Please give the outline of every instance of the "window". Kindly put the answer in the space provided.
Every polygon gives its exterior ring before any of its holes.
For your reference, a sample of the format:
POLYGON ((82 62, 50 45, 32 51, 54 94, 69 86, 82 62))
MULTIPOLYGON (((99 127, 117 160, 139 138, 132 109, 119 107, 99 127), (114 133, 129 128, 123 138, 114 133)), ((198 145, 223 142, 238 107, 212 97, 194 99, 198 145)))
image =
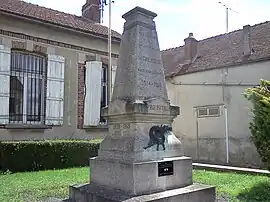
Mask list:
POLYGON ((208 114, 207 108, 201 108, 203 109, 198 109, 198 116, 207 116, 207 112, 208 114))
MULTIPOLYGON (((101 80, 101 106, 100 104, 101 110, 104 106, 105 108, 108 104, 108 81, 107 83, 108 79, 108 70, 107 66, 103 65, 102 67, 101 80)), ((103 117, 101 113, 100 114, 100 123, 101 125, 105 125, 107 122, 105 118, 103 117)))
POLYGON ((37 55, 25 53, 24 52, 12 51, 11 54, 10 80, 10 87, 9 110, 9 123, 34 124, 39 124, 44 123, 44 85, 45 69, 45 65, 46 61, 44 57, 37 55))
POLYGON ((208 111, 209 115, 213 115, 214 116, 219 115, 219 107, 212 107, 208 109, 208 111))
POLYGON ((209 117, 220 116, 220 107, 218 106, 211 106, 207 107, 203 107, 197 108, 197 117, 200 118, 205 117, 209 117))
POLYGON ((47 57, 36 54, 32 54, 25 52, 12 50, 8 47, 0 45, 0 125, 13 124, 25 124, 58 125, 58 126, 63 125, 64 85, 65 78, 64 80, 65 65, 66 61, 64 57, 59 55, 48 54, 47 57))
MULTIPOLYGON (((84 109, 84 118, 83 127, 96 127, 102 125, 107 125, 107 120, 102 116, 101 109, 107 106, 109 101, 108 92, 108 66, 100 61, 87 61, 85 71, 85 86, 84 109)), ((112 69, 112 81, 114 81, 116 67, 112 69)), ((112 89, 113 92, 113 86, 112 89)))

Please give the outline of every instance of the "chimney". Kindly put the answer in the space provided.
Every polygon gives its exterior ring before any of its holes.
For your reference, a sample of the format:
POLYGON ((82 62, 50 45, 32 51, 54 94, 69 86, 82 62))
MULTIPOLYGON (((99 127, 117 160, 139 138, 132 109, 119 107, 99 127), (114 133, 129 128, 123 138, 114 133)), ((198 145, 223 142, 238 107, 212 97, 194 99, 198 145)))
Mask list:
POLYGON ((99 8, 100 0, 86 0, 86 2, 82 7, 82 17, 85 19, 98 23, 100 23, 100 10, 99 8))
POLYGON ((248 56, 251 54, 250 41, 250 25, 246 25, 244 26, 243 27, 243 34, 242 32, 243 36, 243 55, 247 57, 248 56))
POLYGON ((196 57, 197 53, 197 45, 198 41, 194 38, 193 33, 189 33, 189 36, 185 39, 184 40, 185 44, 184 49, 185 54, 185 58, 187 62, 191 63, 193 58, 196 57))

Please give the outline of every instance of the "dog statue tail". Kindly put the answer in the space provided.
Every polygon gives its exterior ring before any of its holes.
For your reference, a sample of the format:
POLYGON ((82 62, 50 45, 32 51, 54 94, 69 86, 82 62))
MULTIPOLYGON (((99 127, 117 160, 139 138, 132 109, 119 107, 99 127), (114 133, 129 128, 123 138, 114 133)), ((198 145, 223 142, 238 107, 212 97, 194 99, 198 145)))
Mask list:
POLYGON ((154 145, 155 145, 153 141, 150 140, 147 146, 142 148, 147 149, 153 146, 154 145))

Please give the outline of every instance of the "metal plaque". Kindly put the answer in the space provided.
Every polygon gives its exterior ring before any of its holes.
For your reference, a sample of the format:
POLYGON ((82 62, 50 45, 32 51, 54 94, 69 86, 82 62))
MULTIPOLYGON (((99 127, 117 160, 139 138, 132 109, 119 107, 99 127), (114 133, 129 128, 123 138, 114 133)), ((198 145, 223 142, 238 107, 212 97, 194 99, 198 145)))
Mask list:
POLYGON ((163 162, 159 162, 158 165, 158 175, 159 177, 164 176, 173 175, 174 173, 174 168, 173 161, 167 161, 163 162))

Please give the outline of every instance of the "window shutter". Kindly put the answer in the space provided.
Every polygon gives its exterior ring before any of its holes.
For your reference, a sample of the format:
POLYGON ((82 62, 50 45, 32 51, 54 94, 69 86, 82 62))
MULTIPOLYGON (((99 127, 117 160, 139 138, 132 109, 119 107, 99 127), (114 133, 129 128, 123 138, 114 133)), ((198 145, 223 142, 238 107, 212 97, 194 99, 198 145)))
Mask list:
POLYGON ((8 124, 9 122, 9 105, 10 87, 10 66, 11 56, 11 52, 10 48, 0 45, 0 124, 8 124))
POLYGON ((100 117, 101 97, 101 81, 102 67, 102 63, 98 61, 90 61, 86 63, 86 73, 85 86, 86 92, 85 96, 84 109, 84 126, 95 126, 99 125, 100 121, 100 117))
POLYGON ((46 125, 63 125, 63 116, 64 94, 64 76, 65 58, 61 56, 53 55, 48 55, 48 59, 47 78, 47 86, 46 107, 46 125))
POLYGON ((114 86, 115 81, 116 73, 117 66, 112 66, 112 79, 111 86, 112 84, 111 96, 112 98, 114 86))

